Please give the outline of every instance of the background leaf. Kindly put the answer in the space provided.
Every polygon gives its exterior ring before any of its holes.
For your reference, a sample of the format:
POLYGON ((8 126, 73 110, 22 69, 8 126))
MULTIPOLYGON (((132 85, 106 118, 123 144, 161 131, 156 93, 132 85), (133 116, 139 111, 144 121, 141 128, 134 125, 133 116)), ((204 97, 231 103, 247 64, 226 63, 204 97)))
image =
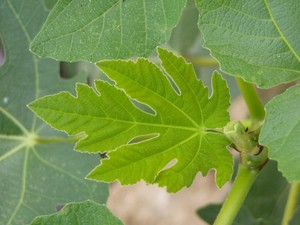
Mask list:
POLYGON ((48 57, 64 61, 77 61, 82 60, 96 62, 105 59, 122 59, 134 56, 149 56, 159 44, 167 42, 172 30, 179 20, 185 4, 186 0, 147 0, 143 1, 129 0, 124 1, 120 0, 75 0, 71 1, 67 0, 60 0, 53 9, 41 31, 34 40, 31 46, 31 50, 37 54, 44 57, 48 57))
POLYGON ((218 214, 221 209, 222 205, 220 204, 211 204, 197 210, 197 213, 199 217, 200 217, 209 224, 213 224, 218 214))
POLYGON ((225 137, 215 133, 206 132, 206 128, 222 127, 227 124, 229 117, 227 110, 229 103, 229 93, 225 82, 217 72, 213 77, 212 84, 214 92, 208 99, 208 91, 201 82, 197 80, 191 64, 186 64, 184 60, 163 49, 159 49, 159 54, 163 67, 170 76, 168 79, 155 65, 144 59, 140 59, 136 62, 130 61, 109 61, 98 63, 102 70, 111 78, 117 82, 118 89, 102 81, 95 81, 96 90, 84 85, 77 85, 77 98, 66 92, 40 99, 30 104, 30 108, 38 115, 54 127, 66 131, 71 135, 83 132, 88 136, 79 142, 76 147, 79 151, 96 152, 103 152, 110 151, 108 160, 103 160, 103 164, 95 169, 88 178, 111 182, 117 179, 123 184, 131 184, 143 179, 149 183, 157 183, 161 186, 167 186, 168 191, 175 192, 186 186, 190 186, 198 170, 206 175, 209 169, 217 169, 216 182, 220 187, 230 179, 232 171, 232 155, 225 149, 228 142, 225 137), (130 97, 149 106, 155 114, 145 113, 135 107, 125 93, 118 88, 124 88, 130 97), (170 84, 170 78, 175 82, 180 93, 176 93, 170 84), (173 160, 177 162, 170 168, 164 168, 173 160), (137 138, 145 140, 137 143, 137 138))
POLYGON ((1 224, 25 224, 30 222, 36 215, 54 212, 56 207, 71 201, 81 201, 89 198, 99 202, 105 202, 108 194, 106 185, 100 185, 84 180, 85 174, 95 165, 99 163, 99 157, 80 154, 72 151, 73 146, 72 141, 63 134, 52 129, 36 118, 26 106, 30 102, 36 98, 44 95, 57 92, 63 89, 68 90, 73 87, 75 82, 85 80, 82 74, 71 80, 63 80, 59 78, 59 64, 51 60, 40 59, 29 52, 29 43, 40 28, 47 15, 42 1, 29 1, 12 0, 0 2, 0 33, 5 53, 5 62, 0 68, 0 181, 0 218, 1 224))
POLYGON ((297 225, 299 223, 300 219, 300 203, 299 205, 295 211, 293 216, 289 223, 289 225, 297 225))
POLYGON ((43 0, 45 5, 47 9, 51 10, 57 2, 59 0, 43 0))
POLYGON ((212 55, 220 61, 222 71, 232 75, 241 77, 247 81, 256 84, 260 87, 266 88, 290 81, 295 80, 300 78, 300 46, 298 38, 300 23, 300 14, 297 12, 300 7, 300 1, 296 0, 289 0, 285 1, 275 0, 267 0, 263 1, 259 0, 250 1, 244 0, 225 1, 197 0, 197 5, 200 11, 199 26, 204 35, 205 42, 205 46, 211 50, 212 55))
MULTIPOLYGON (((195 4, 195 0, 188 0, 179 22, 173 30, 170 38, 168 44, 173 50, 183 56, 187 61, 193 63, 197 77, 210 89, 211 76, 215 70, 219 70, 219 63, 214 59, 210 55, 210 51, 203 47, 203 38, 202 34, 199 29, 198 23, 199 17, 199 11, 195 4)), ((231 100, 240 95, 240 92, 235 80, 234 77, 228 75, 222 72, 222 77, 226 79, 230 92, 231 100)))
POLYGON ((259 140, 261 144, 269 148, 269 157, 274 160, 278 161, 278 168, 290 182, 300 181, 300 166, 299 162, 300 158, 300 150, 299 152, 300 141, 299 137, 300 133, 300 85, 290 88, 282 94, 275 97, 266 105, 266 116, 264 124, 261 131, 259 140))
POLYGON ((70 203, 66 204, 64 208, 59 212, 53 215, 37 217, 31 225, 51 225, 55 224, 64 225, 95 225, 124 225, 118 218, 113 215, 105 205, 101 205, 91 201, 84 201, 86 202, 74 203, 70 203))
MULTIPOLYGON (((285 178, 284 179, 279 171, 278 173, 276 162, 270 161, 263 169, 251 189, 246 199, 233 224, 234 225, 271 225, 280 224, 282 218, 285 205, 287 198, 289 188, 288 187, 289 185, 285 178)), ((200 217, 209 223, 212 224, 216 217, 218 213, 221 206, 219 205, 211 205, 200 209, 197 212, 200 217)))

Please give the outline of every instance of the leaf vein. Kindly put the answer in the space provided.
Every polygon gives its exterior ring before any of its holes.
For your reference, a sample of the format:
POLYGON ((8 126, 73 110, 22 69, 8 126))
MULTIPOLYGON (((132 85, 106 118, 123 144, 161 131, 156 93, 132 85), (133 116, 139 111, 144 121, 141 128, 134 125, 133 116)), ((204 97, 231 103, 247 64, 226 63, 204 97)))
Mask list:
POLYGON ((28 147, 25 151, 25 154, 23 163, 22 178, 22 186, 20 194, 20 197, 17 205, 14 211, 8 221, 8 224, 11 224, 15 217, 17 213, 20 209, 22 205, 24 198, 26 190, 26 185, 27 169, 28 169, 27 166, 29 151, 28 147))
MULTIPOLYGON (((105 18, 106 14, 111 10, 117 5, 119 4, 119 1, 115 1, 117 2, 111 6, 111 7, 101 14, 100 15, 93 19, 89 22, 85 24, 81 27, 79 28, 75 28, 77 29, 68 33, 63 34, 65 35, 60 35, 55 37, 55 36, 41 42, 35 45, 35 49, 36 48, 42 45, 43 45, 49 41, 51 40, 51 41, 62 38, 67 36, 72 35, 84 29, 97 20, 101 17, 105 18)), ((55 20, 52 21, 52 22, 53 23, 55 20)), ((49 23, 48 26, 50 25, 49 23)))
POLYGON ((264 0, 264 2, 268 11, 272 21, 274 25, 280 36, 287 46, 291 51, 297 60, 298 61, 300 61, 300 56, 298 56, 298 55, 294 49, 290 44, 285 36, 282 31, 275 19, 273 15, 272 11, 267 1, 269 0, 264 0))

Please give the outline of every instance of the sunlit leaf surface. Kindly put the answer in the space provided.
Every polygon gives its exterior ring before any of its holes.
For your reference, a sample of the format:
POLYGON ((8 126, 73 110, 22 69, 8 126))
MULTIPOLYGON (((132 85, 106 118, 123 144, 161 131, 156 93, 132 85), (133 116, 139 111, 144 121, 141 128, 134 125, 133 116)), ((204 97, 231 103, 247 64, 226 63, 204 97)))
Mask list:
POLYGON ((30 108, 38 115, 54 127, 73 135, 83 132, 88 136, 79 142, 76 147, 79 151, 92 152, 108 152, 109 159, 103 160, 103 163, 89 174, 89 178, 105 181, 113 181, 117 179, 123 184, 131 184, 143 179, 149 183, 157 183, 161 186, 167 186, 168 191, 174 192, 186 186, 190 186, 197 172, 202 172, 205 176, 210 169, 215 169, 217 186, 221 186, 230 179, 232 171, 232 155, 225 149, 228 142, 222 135, 209 132, 208 129, 222 127, 227 124, 229 117, 227 110, 229 103, 229 93, 226 83, 219 74, 215 73, 212 80, 213 94, 209 97, 207 88, 196 77, 192 65, 187 63, 182 59, 163 49, 158 49, 159 55, 164 69, 168 77, 155 65, 144 59, 139 59, 135 62, 131 61, 106 61, 98 64, 103 71, 111 78, 116 81, 116 87, 102 81, 95 81, 96 90, 83 84, 77 85, 77 97, 72 96, 68 91, 42 98, 30 104, 30 108), (144 112, 134 106, 128 96, 151 107, 153 114, 144 112), (170 78, 177 86, 177 92, 171 87, 170 78), (165 167, 171 162, 170 168, 165 167))

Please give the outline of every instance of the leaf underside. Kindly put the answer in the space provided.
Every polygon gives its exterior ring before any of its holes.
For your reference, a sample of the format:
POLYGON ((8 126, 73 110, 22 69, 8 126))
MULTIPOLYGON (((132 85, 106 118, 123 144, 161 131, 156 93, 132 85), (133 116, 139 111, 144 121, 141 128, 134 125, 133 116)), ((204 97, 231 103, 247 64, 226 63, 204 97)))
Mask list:
POLYGON ((96 203, 92 201, 84 201, 86 202, 74 203, 69 203, 65 205, 63 209, 56 213, 52 215, 42 216, 35 218, 31 225, 52 225, 56 224, 63 225, 119 225, 124 225, 118 218, 113 215, 105 205, 101 205, 96 203))
POLYGON ((163 49, 158 49, 159 56, 162 62, 162 66, 168 75, 161 71, 157 66, 142 58, 135 61, 105 61, 98 64, 101 69, 111 78, 116 81, 116 87, 100 80, 95 82, 96 90, 83 84, 77 84, 77 97, 73 97, 70 93, 66 92, 40 99, 30 104, 30 108, 38 115, 52 126, 58 129, 66 131, 70 136, 83 132, 88 136, 77 143, 76 149, 85 152, 108 152, 109 159, 103 160, 101 166, 97 167, 87 176, 92 179, 111 182, 117 179, 123 184, 131 184, 143 179, 149 183, 157 183, 161 186, 166 186, 168 191, 175 192, 186 186, 190 186, 195 176, 200 170, 205 176, 210 169, 215 169, 217 186, 221 186, 230 179, 232 172, 232 155, 225 149, 228 142, 222 135, 207 132, 206 129, 223 127, 229 120, 227 109, 229 105, 229 93, 226 83, 216 71, 212 80, 213 94, 209 97, 207 88, 197 79, 191 64, 187 64, 184 60, 163 49), (144 112, 133 105, 130 98, 134 99, 147 105, 154 111, 155 115, 144 112), (171 78, 181 93, 175 91, 170 83, 171 78))
POLYGON ((266 118, 260 134, 260 143, 263 145, 268 147, 269 151, 269 157, 274 160, 278 161, 278 167, 289 182, 300 182, 300 163, 299 165, 300 157, 300 150, 299 152, 300 141, 299 137, 300 133, 300 85, 288 89, 287 91, 271 100, 266 106, 266 118))
POLYGON ((0 224, 20 225, 30 223, 33 218, 41 214, 46 214, 55 212, 57 206, 72 201, 82 201, 88 198, 104 203, 108 194, 107 185, 84 180, 84 175, 99 163, 99 157, 85 154, 77 153, 72 150, 72 143, 62 143, 56 142, 39 144, 33 143, 33 137, 49 139, 58 139, 63 142, 67 142, 65 134, 55 131, 38 119, 26 106, 30 102, 43 95, 55 93, 61 90, 71 90, 76 82, 84 82, 83 76, 68 80, 59 79, 59 64, 52 60, 40 59, 29 52, 29 45, 32 38, 39 30, 47 15, 43 1, 27 0, 0 1, 0 34, 3 46, 5 58, 4 64, 0 66, 0 200, 0 224))
POLYGON ((221 69, 225 72, 234 76, 241 77, 249 82, 257 84, 257 86, 264 88, 275 86, 279 84, 292 81, 300 78, 300 45, 299 38, 300 16, 299 11, 300 5, 300 1, 296 0, 288 0, 284 1, 276 0, 255 0, 251 1, 243 0, 227 0, 223 1, 215 0, 196 0, 200 12, 199 25, 205 40, 204 46, 208 48, 216 59, 220 61, 221 69))
POLYGON ((158 45, 167 42, 172 30, 178 22, 187 0, 146 0, 142 1, 130 0, 123 1, 119 0, 60 0, 51 12, 41 31, 36 37, 31 45, 31 50, 40 56, 52 58, 63 61, 78 61, 82 60, 96 62, 105 59, 123 59, 135 56, 147 56, 151 54, 158 45))

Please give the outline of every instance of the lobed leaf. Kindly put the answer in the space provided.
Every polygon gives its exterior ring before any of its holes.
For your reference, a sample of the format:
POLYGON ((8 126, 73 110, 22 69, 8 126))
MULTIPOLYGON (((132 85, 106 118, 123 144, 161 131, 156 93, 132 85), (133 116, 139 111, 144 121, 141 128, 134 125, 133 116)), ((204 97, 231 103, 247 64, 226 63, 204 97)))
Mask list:
POLYGON ((112 182, 117 179, 123 184, 131 184, 143 179, 149 183, 157 183, 161 186, 167 186, 168 191, 175 192, 186 186, 190 185, 199 170, 205 175, 211 169, 217 169, 216 180, 219 187, 230 179, 232 171, 232 155, 225 149, 228 142, 224 136, 215 133, 211 133, 206 129, 222 127, 227 124, 229 117, 227 110, 229 103, 229 95, 226 83, 216 71, 213 77, 212 84, 214 92, 209 98, 207 88, 197 79, 191 64, 187 64, 184 60, 163 49, 157 49, 166 75, 156 66, 145 59, 139 59, 135 62, 131 61, 105 61, 98 64, 103 71, 111 78, 116 81, 116 87, 102 81, 95 81, 96 90, 83 84, 77 84, 77 97, 73 97, 70 93, 65 92, 39 99, 29 105, 31 109, 55 128, 66 131, 70 135, 74 135, 84 131, 87 137, 78 142, 76 148, 81 151, 90 152, 104 152, 109 151, 109 159, 102 161, 102 165, 94 169, 87 177, 93 179, 112 182), (130 98, 137 100, 151 107, 155 114, 150 114, 142 111, 133 105, 130 98), (170 78, 175 82, 180 92, 176 92, 170 83, 170 78), (136 143, 137 138, 147 139, 136 143), (177 161, 167 169, 168 164, 173 162, 177 161))
POLYGON ((99 163, 99 157, 72 152, 72 144, 70 139, 60 132, 54 131, 36 117, 26 106, 30 102, 43 95, 54 93, 63 89, 68 90, 73 87, 75 82, 84 81, 84 76, 78 76, 71 80, 63 80, 59 78, 59 64, 51 60, 40 59, 29 52, 29 43, 40 28, 47 15, 43 1, 31 1, 12 0, 0 2, 0 32, 5 58, 4 64, 0 66, 0 181, 0 224, 8 224, 12 225, 27 224, 36 216, 54 212, 57 206, 62 205, 70 201, 81 201, 88 198, 101 202, 105 202, 108 194, 107 185, 103 184, 97 184, 84 180, 84 175, 95 165, 99 163))
POLYGON ((74 203, 70 203, 66 204, 62 210, 52 215, 42 216, 35 218, 31 225, 51 225, 55 224, 64 225, 92 225, 90 224, 97 225, 123 225, 119 218, 115 217, 109 210, 105 205, 101 205, 96 203, 92 201, 84 201, 86 202, 74 203))
POLYGON ((134 56, 147 56, 151 54, 157 46, 167 41, 173 29, 179 20, 185 5, 186 0, 146 0, 142 1, 130 0, 123 1, 119 0, 60 0, 55 6, 51 12, 41 31, 35 38, 31 45, 31 50, 40 56, 52 58, 63 61, 77 61, 82 60, 96 62, 105 59, 122 59, 134 56))
POLYGON ((275 86, 282 83, 292 81, 300 78, 300 45, 298 40, 300 23, 300 14, 297 12, 300 7, 300 1, 296 0, 288 0, 284 1, 276 0, 256 0, 252 1, 242 0, 227 0, 223 1, 217 0, 196 0, 200 13, 199 25, 205 40, 204 46, 210 49, 213 56, 220 61, 221 69, 225 72, 231 75, 240 77, 249 82, 257 84, 257 86, 264 88, 275 86))
POLYGON ((266 106, 266 118, 260 134, 259 140, 261 144, 268 147, 269 151, 269 157, 274 160, 278 161, 278 168, 288 180, 290 182, 300 182, 300 166, 299 162, 300 158, 300 150, 299 152, 300 141, 299 137, 300 133, 300 110, 299 112, 300 104, 300 85, 288 89, 287 91, 273 98, 266 106))

